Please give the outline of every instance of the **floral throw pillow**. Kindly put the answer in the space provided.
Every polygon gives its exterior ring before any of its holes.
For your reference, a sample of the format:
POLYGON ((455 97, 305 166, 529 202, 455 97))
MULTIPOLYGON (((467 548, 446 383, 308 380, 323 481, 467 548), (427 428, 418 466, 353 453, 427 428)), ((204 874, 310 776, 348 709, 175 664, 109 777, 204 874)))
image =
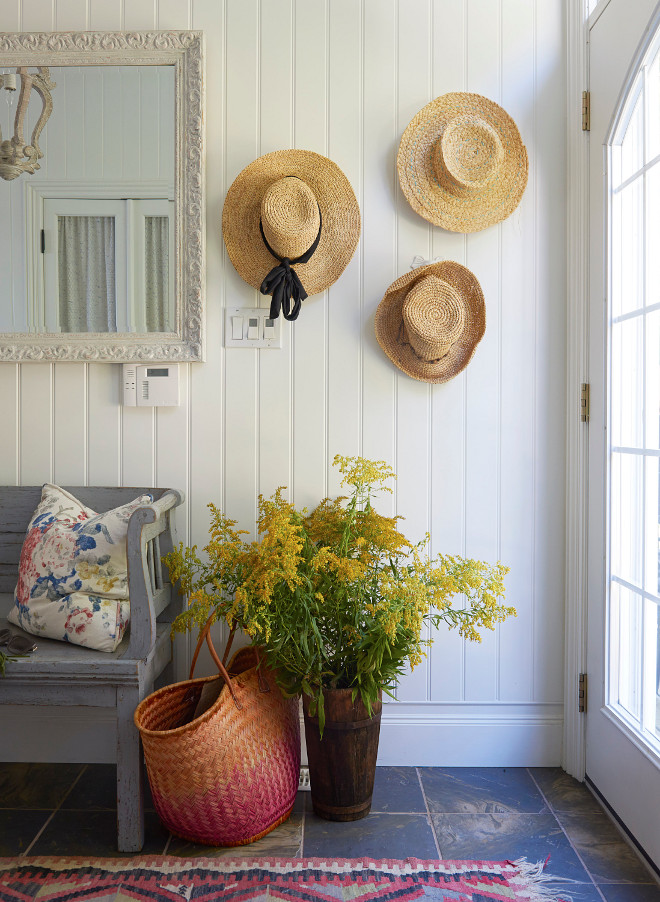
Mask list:
POLYGON ((128 582, 126 544, 128 521, 135 508, 152 500, 151 495, 143 495, 131 502, 99 515, 57 485, 45 484, 43 488, 41 500, 29 524, 20 557, 18 581, 15 592, 15 604, 7 619, 31 634, 66 641, 104 651, 114 651, 123 636, 129 621, 128 582))

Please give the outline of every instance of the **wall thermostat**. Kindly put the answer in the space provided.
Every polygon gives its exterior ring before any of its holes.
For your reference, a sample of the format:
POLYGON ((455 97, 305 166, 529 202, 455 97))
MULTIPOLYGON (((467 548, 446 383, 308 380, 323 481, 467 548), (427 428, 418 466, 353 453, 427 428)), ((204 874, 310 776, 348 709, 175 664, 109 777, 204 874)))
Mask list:
POLYGON ((127 406, 178 406, 180 402, 179 395, 179 369, 178 364, 150 364, 144 365, 124 364, 122 374, 123 404, 127 406))

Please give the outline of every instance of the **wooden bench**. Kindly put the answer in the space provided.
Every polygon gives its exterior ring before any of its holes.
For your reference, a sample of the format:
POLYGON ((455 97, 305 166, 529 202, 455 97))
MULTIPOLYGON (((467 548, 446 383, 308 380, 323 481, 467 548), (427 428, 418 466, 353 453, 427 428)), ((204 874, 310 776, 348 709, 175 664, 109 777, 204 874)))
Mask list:
MULTIPOLYGON (((144 837, 143 771, 138 732, 134 725, 133 714, 138 702, 153 690, 154 682, 171 660, 170 623, 181 607, 180 597, 167 578, 167 568, 161 567, 161 556, 172 549, 174 540, 172 512, 184 499, 180 491, 148 488, 66 487, 83 504, 99 512, 104 512, 133 500, 142 493, 150 493, 155 501, 137 508, 130 518, 127 535, 128 577, 131 614, 130 629, 114 653, 99 652, 63 642, 33 637, 39 647, 29 656, 8 663, 5 677, 0 677, 0 718, 3 705, 41 705, 88 706, 112 709, 116 712, 116 744, 118 847, 121 852, 137 852, 143 847, 144 837)), ((6 616, 13 605, 20 553, 28 524, 41 498, 41 486, 0 487, 0 628, 10 626, 12 632, 29 635, 7 623, 6 616)))

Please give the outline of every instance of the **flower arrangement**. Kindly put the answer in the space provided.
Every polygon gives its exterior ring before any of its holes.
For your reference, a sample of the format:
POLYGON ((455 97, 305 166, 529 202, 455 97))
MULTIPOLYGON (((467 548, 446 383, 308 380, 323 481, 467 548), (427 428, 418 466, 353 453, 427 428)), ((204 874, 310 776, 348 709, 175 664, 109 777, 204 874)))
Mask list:
POLYGON ((288 695, 303 693, 312 698, 311 713, 317 713, 322 733, 324 722, 323 689, 352 687, 354 699, 358 693, 369 711, 382 690, 391 695, 393 684, 406 668, 420 663, 431 640, 423 637, 424 625, 445 623, 466 638, 480 641, 479 628, 490 628, 516 611, 503 605, 505 567, 443 554, 431 559, 424 553, 430 537, 414 544, 398 530, 399 517, 384 517, 372 506, 372 499, 378 491, 392 491, 386 483, 396 476, 386 462, 338 456, 334 461, 350 494, 323 501, 311 512, 295 510, 280 487, 269 499, 259 496, 258 541, 247 542, 241 537, 248 534, 211 504, 210 540, 204 549, 205 561, 199 558, 196 547, 180 547, 164 558, 172 578, 189 598, 188 608, 176 618, 172 629, 179 632, 201 627, 211 617, 242 629, 262 648, 268 665, 276 671, 281 689, 288 695), (464 595, 465 605, 452 607, 450 599, 464 595))

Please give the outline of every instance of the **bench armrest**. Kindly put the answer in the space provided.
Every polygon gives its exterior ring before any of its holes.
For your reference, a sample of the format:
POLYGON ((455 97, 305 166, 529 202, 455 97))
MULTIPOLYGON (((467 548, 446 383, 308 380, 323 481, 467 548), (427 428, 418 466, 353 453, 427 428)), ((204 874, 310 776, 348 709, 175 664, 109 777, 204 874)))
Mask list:
POLYGON ((130 636, 126 657, 135 660, 147 658, 156 640, 156 617, 171 603, 173 588, 168 578, 163 575, 161 556, 172 550, 176 539, 173 521, 173 510, 184 501, 183 492, 168 489, 157 501, 141 506, 134 511, 129 521, 127 533, 127 553, 129 594, 131 611, 130 636))

